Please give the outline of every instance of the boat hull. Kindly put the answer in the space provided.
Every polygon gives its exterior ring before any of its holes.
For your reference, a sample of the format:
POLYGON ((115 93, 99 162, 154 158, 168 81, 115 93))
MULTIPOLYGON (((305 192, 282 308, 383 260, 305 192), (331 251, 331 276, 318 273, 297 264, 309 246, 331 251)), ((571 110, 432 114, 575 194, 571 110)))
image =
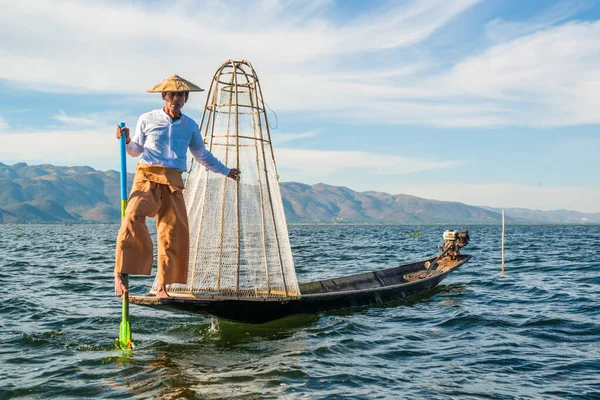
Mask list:
POLYGON ((392 268, 302 284, 300 286, 301 296, 296 298, 278 299, 267 299, 210 295, 176 295, 166 299, 159 299, 153 296, 130 296, 131 303, 146 306, 202 314, 206 314, 234 321, 249 323, 263 323, 296 314, 310 314, 325 311, 382 304, 400 299, 426 291, 438 285, 443 279, 470 259, 470 255, 461 255, 457 260, 440 263, 440 268, 432 274, 428 275, 424 262, 432 260, 436 257, 392 268), (410 281, 406 279, 413 274, 421 274, 422 278, 410 281))

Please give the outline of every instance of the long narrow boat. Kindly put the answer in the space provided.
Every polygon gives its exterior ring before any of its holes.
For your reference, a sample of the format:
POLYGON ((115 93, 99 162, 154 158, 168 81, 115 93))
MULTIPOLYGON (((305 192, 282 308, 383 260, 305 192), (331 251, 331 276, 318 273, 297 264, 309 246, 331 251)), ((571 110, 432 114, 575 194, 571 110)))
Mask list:
POLYGON ((300 284, 300 297, 275 299, 261 298, 237 297, 213 294, 172 294, 170 298, 164 299, 151 296, 130 296, 131 303, 151 307, 211 315, 230 320, 249 323, 263 323, 290 315, 315 313, 323 311, 380 304, 404 298, 433 288, 451 273, 467 262, 472 256, 456 254, 452 257, 446 256, 442 255, 386 269, 300 284))

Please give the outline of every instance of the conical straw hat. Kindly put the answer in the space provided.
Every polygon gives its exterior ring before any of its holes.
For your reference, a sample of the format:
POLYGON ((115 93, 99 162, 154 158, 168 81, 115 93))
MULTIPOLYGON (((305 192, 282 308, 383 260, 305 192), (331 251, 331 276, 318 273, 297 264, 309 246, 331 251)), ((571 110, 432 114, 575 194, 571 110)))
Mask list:
POLYGON ((172 75, 156 85, 151 89, 146 92, 201 92, 205 90, 200 88, 200 87, 177 75, 172 75))

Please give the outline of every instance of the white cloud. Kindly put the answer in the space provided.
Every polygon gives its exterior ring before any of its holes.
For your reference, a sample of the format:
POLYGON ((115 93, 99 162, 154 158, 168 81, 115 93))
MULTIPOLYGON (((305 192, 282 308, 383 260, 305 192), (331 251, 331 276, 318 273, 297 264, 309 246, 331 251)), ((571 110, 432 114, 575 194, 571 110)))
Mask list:
MULTIPOLYGON (((417 124, 444 126, 557 126, 600 123, 600 114, 596 112, 600 92, 600 22, 563 22, 565 18, 581 8, 577 3, 565 3, 527 21, 513 22, 496 19, 487 25, 487 34, 498 42, 480 53, 467 55, 448 67, 448 60, 438 59, 428 49, 427 40, 459 14, 476 4, 478 0, 414 0, 406 2, 389 2, 342 23, 335 18, 329 1, 296 2, 275 0, 245 3, 207 2, 200 6, 194 2, 181 1, 168 4, 77 1, 73 0, 19 1, 0 0, 0 45, 0 78, 51 91, 101 91, 128 93, 141 93, 168 75, 177 73, 203 86, 221 63, 230 58, 251 60, 257 68, 268 102, 275 110, 312 112, 315 117, 343 119, 368 123, 417 124), (390 49, 407 49, 399 59, 390 49)), ((202 108, 205 96, 192 98, 188 108, 202 108)))
MULTIPOLYGON (((600 22, 593 23, 572 23, 533 34, 491 48, 480 55, 464 60, 456 65, 435 83, 442 93, 450 94, 462 92, 463 97, 484 99, 509 109, 508 114, 504 116, 504 124, 542 126, 582 124, 600 123, 600 115, 596 111, 600 96, 600 22)), ((481 115, 491 115, 484 111, 481 115)))
POLYGON ((233 8, 220 3, 208 3, 193 7, 181 2, 152 8, 120 3, 62 0, 12 2, 5 0, 0 3, 5 12, 0 17, 0 33, 12 40, 4 42, 0 57, 0 78, 55 84, 99 90, 140 92, 171 73, 175 65, 179 73, 192 79, 207 78, 218 65, 229 58, 248 58, 270 69, 283 71, 302 63, 301 70, 315 60, 338 54, 347 54, 408 45, 424 40, 433 32, 478 0, 461 0, 450 3, 440 0, 425 2, 414 1, 398 5, 394 3, 365 17, 339 26, 315 15, 327 14, 327 2, 290 3, 286 2, 239 3, 233 8))
POLYGON ((554 25, 566 21, 584 9, 589 7, 589 3, 580 1, 565 0, 550 6, 550 9, 545 10, 525 21, 508 21, 498 18, 494 19, 486 24, 485 30, 487 35, 494 41, 498 43, 510 41, 519 37, 549 28, 554 25))
POLYGON ((268 101, 279 111, 309 111, 316 117, 358 121, 364 123, 420 124, 439 126, 485 127, 506 126, 563 126, 600 123, 600 115, 597 111, 600 94, 600 23, 574 22, 533 33, 491 47, 479 54, 464 58, 447 70, 439 70, 420 61, 397 68, 359 68, 317 71, 310 69, 281 73, 275 72, 262 81, 268 101))
POLYGON ((319 132, 317 129, 313 129, 306 132, 296 133, 289 133, 277 132, 277 135, 272 135, 272 140, 273 144, 278 145, 286 142, 293 141, 301 139, 312 138, 317 136, 319 132))
POLYGON ((431 184, 419 186, 405 186, 394 192, 414 195, 420 197, 434 199, 442 199, 446 201, 456 201, 471 205, 477 205, 504 208, 524 208, 549 210, 564 209, 575 210, 583 212, 600 212, 600 188, 594 187, 569 186, 543 187, 509 184, 455 184, 451 183, 437 185, 431 184))
POLYGON ((94 127, 115 127, 122 121, 129 121, 130 128, 133 129, 137 121, 138 117, 125 115, 119 112, 98 112, 88 113, 77 116, 69 115, 62 110, 57 114, 55 114, 52 118, 60 123, 59 126, 55 126, 49 127, 54 129, 71 130, 77 130, 86 129, 94 127))
POLYGON ((10 127, 10 126, 2 116, 0 116, 0 131, 4 130, 8 130, 10 127))
POLYGON ((53 116, 53 119, 59 121, 65 125, 70 125, 80 127, 94 126, 99 122, 93 118, 85 117, 74 117, 68 116, 65 112, 61 110, 59 114, 53 116))
MULTIPOLYGON (((376 70, 383 65, 392 65, 374 73, 371 67, 354 69, 347 66, 356 64, 348 61, 362 54, 372 54, 393 48, 413 46, 425 40, 454 17, 475 4, 479 0, 390 2, 353 20, 338 23, 331 17, 329 1, 305 2, 272 1, 259 3, 239 3, 235 8, 220 2, 208 2, 199 7, 196 3, 176 2, 166 8, 142 3, 90 2, 69 0, 29 1, 15 2, 0 0, 0 6, 6 11, 0 15, 0 37, 11 38, 2 42, 0 53, 0 78, 20 82, 27 86, 50 91, 84 90, 135 93, 141 93, 165 77, 175 72, 203 86, 219 65, 228 58, 251 59, 263 80, 268 102, 277 110, 348 109, 349 116, 362 104, 369 104, 376 96, 396 97, 415 92, 385 82, 405 76, 409 78, 424 67, 422 61, 411 62, 378 64, 376 70)), ((200 108, 202 102, 195 99, 189 106, 200 108)))
MULTIPOLYGON (((77 130, 57 128, 46 130, 35 130, 4 133, 0 136, 3 144, 0 148, 0 159, 9 162, 15 162, 67 164, 84 164, 101 169, 118 167, 118 142, 114 136, 115 128, 105 124, 91 128, 84 125, 77 130)), ((275 151, 279 168, 300 172, 305 177, 316 174, 322 177, 353 168, 368 168, 375 173, 386 175, 405 174, 427 170, 457 166, 460 161, 440 160, 386 155, 357 151, 331 151, 276 148, 275 151)), ((314 130, 296 135, 294 139, 314 136, 314 130)), ((78 118, 65 116, 69 122, 77 122, 78 118)), ((80 119, 87 121, 86 117, 80 119)))
POLYGON ((322 179, 327 179, 328 176, 344 170, 355 169, 369 169, 372 173, 384 175, 399 175, 435 169, 452 167, 460 165, 460 161, 444 160, 385 155, 359 151, 334 151, 281 148, 275 150, 279 169, 299 170, 306 176, 313 174, 317 175, 322 179))
POLYGON ((411 184, 401 176, 430 171, 439 171, 446 176, 453 176, 454 167, 465 165, 461 160, 446 160, 383 155, 365 152, 301 150, 295 149, 275 149, 281 181, 296 181, 311 184, 322 182, 329 184, 345 186, 357 191, 379 191, 394 194, 407 194, 429 199, 461 202, 466 204, 506 208, 515 207, 550 210, 557 209, 567 209, 585 212, 600 212, 600 188, 588 186, 534 186, 507 183, 491 184, 472 184, 461 182, 439 183, 430 183, 430 179, 421 184, 411 184))
MULTIPOLYGON (((119 143, 115 136, 115 128, 110 126, 102 126, 94 128, 87 128, 76 130, 69 129, 37 130, 0 133, 0 139, 2 143, 0 147, 0 159, 4 163, 26 162, 30 164, 36 164, 49 163, 57 165, 88 165, 98 169, 106 170, 110 169, 119 170, 119 143)), ((128 169, 133 172, 137 160, 128 156, 128 169)))

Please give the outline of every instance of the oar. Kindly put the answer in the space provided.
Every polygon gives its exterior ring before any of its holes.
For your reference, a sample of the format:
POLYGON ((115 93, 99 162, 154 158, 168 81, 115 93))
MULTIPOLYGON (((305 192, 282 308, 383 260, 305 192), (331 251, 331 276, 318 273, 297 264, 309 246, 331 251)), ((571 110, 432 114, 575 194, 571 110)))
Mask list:
MULTIPOLYGON (((122 296, 122 320, 120 324, 118 344, 119 348, 123 350, 129 350, 133 349, 133 344, 131 340, 131 326, 129 320, 129 294, 127 290, 122 296)), ((121 218, 125 217, 125 212, 127 204, 127 183, 126 160, 126 135, 123 135, 120 139, 120 172, 121 194, 121 218)), ((128 274, 124 274, 124 283, 127 288, 129 283, 128 274)), ((125 128, 125 122, 121 122, 118 127, 125 128)))

